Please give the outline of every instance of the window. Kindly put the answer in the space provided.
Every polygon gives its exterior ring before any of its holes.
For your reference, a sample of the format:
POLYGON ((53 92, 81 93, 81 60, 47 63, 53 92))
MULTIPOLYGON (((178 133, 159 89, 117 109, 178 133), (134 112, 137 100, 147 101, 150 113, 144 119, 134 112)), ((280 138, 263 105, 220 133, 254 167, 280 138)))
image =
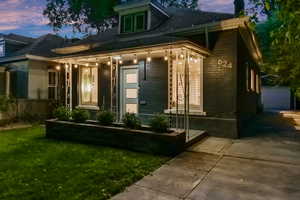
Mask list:
POLYGON ((49 71, 48 74, 48 99, 57 99, 57 91, 58 79, 57 72, 53 71, 49 71))
POLYGON ((97 67, 82 67, 80 71, 81 89, 81 104, 84 105, 94 105, 96 106, 98 102, 98 72, 97 67))
POLYGON ((5 55, 5 42, 4 41, 0 41, 0 57, 4 57, 5 55))
POLYGON ((256 87, 255 86, 255 73, 254 69, 251 69, 251 90, 254 91, 255 91, 256 87))
POLYGON ((121 17, 121 33, 129 33, 143 31, 147 29, 147 12, 141 12, 137 13, 128 15, 125 15, 121 17))
MULTIPOLYGON (((190 62, 189 65, 189 97, 190 111, 202 111, 201 104, 201 79, 202 81, 201 74, 202 64, 203 63, 198 60, 197 62, 190 62)), ((178 103, 179 109, 183 109, 184 107, 184 93, 185 89, 184 62, 180 62, 180 60, 177 65, 175 60, 174 62, 173 60, 172 81, 172 89, 173 109, 176 107, 177 93, 178 90, 178 103), (178 74, 176 70, 176 68, 178 70, 178 74), (177 86, 178 84, 178 88, 177 90, 177 86)))

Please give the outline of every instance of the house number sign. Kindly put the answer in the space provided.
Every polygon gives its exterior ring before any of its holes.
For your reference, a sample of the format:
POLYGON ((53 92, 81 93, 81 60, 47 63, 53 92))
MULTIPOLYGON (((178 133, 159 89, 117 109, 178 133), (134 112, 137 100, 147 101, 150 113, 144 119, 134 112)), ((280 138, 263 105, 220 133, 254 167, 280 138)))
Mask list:
POLYGON ((232 66, 232 62, 229 61, 224 59, 218 59, 218 65, 221 67, 226 68, 230 68, 231 70, 232 66))

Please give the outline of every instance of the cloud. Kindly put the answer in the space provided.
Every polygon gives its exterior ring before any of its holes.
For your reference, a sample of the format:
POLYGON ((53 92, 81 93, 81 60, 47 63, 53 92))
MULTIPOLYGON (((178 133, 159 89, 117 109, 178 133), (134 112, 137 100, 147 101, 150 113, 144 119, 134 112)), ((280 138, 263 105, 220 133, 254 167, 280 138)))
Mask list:
POLYGON ((6 31, 20 29, 32 26, 41 25, 45 25, 49 22, 48 21, 42 14, 44 5, 45 5, 45 0, 1 0, 0 5, 0 31, 6 31))

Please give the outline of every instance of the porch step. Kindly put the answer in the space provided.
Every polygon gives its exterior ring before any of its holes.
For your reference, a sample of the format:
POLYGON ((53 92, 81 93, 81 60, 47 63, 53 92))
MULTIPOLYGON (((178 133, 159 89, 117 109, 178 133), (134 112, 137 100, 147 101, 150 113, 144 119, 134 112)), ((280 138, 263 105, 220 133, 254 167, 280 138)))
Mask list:
POLYGON ((189 137, 187 134, 186 143, 186 147, 189 147, 202 140, 207 137, 208 137, 208 133, 207 131, 199 130, 190 130, 189 137))
POLYGON ((289 118, 295 118, 300 119, 300 113, 284 113, 282 114, 281 115, 281 116, 289 118))

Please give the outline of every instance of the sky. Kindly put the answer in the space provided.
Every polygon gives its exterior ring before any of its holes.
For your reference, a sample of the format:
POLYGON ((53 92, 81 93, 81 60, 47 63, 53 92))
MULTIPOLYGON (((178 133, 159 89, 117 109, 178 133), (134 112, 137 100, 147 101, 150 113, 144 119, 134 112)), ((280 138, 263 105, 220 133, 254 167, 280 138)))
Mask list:
MULTIPOLYGON (((12 33, 24 35, 32 37, 37 37, 49 33, 53 33, 52 29, 48 26, 48 22, 47 18, 43 17, 43 10, 46 4, 46 0, 0 0, 0 32, 5 34, 12 33)), ((221 12, 226 12, 233 13, 233 0, 199 0, 200 8, 203 10, 221 12)), ((59 33, 62 36, 68 35, 69 38, 73 36, 71 29, 65 29, 59 33)))

